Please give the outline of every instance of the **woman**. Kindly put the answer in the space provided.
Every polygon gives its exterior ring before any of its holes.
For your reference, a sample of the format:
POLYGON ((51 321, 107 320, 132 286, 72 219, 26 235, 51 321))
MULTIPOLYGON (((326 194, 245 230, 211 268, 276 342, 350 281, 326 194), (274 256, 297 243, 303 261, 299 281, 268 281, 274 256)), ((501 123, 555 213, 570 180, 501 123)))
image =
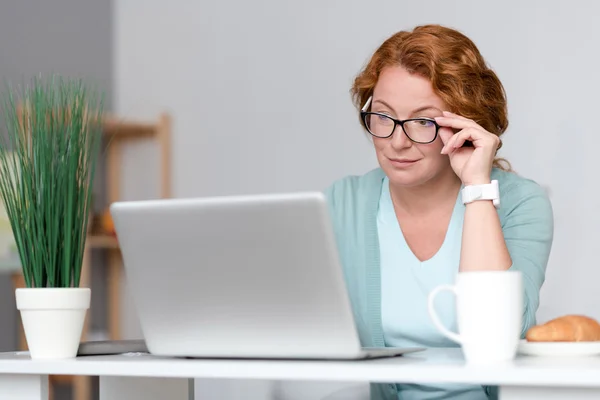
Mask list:
MULTIPOLYGON (((427 311, 427 296, 434 287, 444 283, 453 283, 457 271, 494 270, 520 270, 523 275, 526 302, 523 323, 523 333, 533 324, 553 238, 553 213, 545 191, 537 184, 513 173, 496 155, 501 143, 500 137, 508 126, 505 92, 495 73, 489 69, 473 42, 457 31, 436 25, 429 25, 393 35, 378 48, 365 68, 355 79, 352 92, 362 125, 371 135, 380 167, 362 176, 352 176, 337 181, 326 191, 355 315, 363 346, 410 346, 443 347, 457 346, 434 329, 427 311), (461 193, 464 187, 479 187, 492 192, 485 199, 475 200, 461 193), (499 195, 496 200, 494 188, 496 181, 499 195)), ((465 385, 371 385, 372 399, 483 399, 496 396, 491 388, 465 385)), ((446 303, 438 310, 447 326, 455 323, 454 309, 446 303)))

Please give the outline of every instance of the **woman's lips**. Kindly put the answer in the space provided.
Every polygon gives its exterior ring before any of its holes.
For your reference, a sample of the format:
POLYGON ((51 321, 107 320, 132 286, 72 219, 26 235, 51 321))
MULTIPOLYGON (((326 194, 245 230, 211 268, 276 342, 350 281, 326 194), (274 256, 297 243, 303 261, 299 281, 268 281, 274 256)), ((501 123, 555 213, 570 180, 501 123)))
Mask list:
POLYGON ((394 166, 399 168, 403 168, 411 166, 420 160, 402 159, 389 159, 390 163, 394 166))

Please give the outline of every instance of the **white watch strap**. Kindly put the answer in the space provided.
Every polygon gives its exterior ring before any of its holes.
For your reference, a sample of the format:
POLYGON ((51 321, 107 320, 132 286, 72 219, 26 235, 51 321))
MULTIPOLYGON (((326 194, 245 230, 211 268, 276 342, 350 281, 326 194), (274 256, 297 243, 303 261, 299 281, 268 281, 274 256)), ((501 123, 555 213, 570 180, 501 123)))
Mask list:
POLYGON ((497 209, 500 205, 500 200, 498 182, 497 180, 492 180, 490 184, 474 185, 467 186, 462 189, 462 198, 463 204, 468 204, 475 201, 482 200, 491 200, 497 209))

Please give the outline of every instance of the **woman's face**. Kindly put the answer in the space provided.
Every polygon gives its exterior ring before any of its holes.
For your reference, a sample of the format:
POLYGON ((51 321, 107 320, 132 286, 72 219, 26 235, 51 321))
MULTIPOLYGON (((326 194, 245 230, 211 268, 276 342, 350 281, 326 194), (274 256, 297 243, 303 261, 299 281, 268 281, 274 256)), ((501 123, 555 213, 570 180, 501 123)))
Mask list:
MULTIPOLYGON (((440 154, 443 144, 439 136, 432 143, 426 144, 415 143, 409 139, 398 124, 391 138, 381 138, 373 137, 378 162, 392 184, 399 186, 416 186, 421 185, 451 170, 448 156, 440 154)), ((385 68, 381 73, 377 84, 374 89, 370 111, 386 114, 396 119, 402 120, 421 117, 434 118, 442 115, 442 111, 447 109, 441 98, 435 94, 429 81, 425 78, 418 75, 408 73, 405 69, 399 66, 385 68)), ((421 126, 427 126, 426 122, 418 122, 419 126, 409 128, 409 134, 416 132, 421 126)), ((434 128, 432 123, 429 128, 434 128)))

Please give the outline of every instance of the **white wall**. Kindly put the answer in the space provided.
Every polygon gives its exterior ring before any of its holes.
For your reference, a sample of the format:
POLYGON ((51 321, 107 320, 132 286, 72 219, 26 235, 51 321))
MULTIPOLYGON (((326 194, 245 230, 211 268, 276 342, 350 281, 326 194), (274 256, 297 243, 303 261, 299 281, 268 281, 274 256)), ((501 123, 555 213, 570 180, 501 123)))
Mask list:
POLYGON ((472 37, 504 83, 508 93, 511 124, 502 154, 510 159, 517 171, 551 188, 556 220, 555 242, 538 315, 540 321, 570 312, 584 313, 600 319, 600 299, 593 293, 600 279, 596 249, 600 231, 597 190, 599 136, 595 118, 598 106, 600 56, 598 50, 600 3, 588 1, 438 1, 418 2, 371 0, 308 0, 300 1, 258 0, 200 1, 116 0, 115 5, 115 107, 120 114, 149 116, 166 109, 173 113, 175 123, 173 169, 175 195, 180 197, 222 194, 321 189, 334 179, 347 174, 363 172, 376 165, 370 146, 360 130, 348 93, 353 77, 381 41, 396 31, 424 23, 440 23, 456 27, 472 37))

